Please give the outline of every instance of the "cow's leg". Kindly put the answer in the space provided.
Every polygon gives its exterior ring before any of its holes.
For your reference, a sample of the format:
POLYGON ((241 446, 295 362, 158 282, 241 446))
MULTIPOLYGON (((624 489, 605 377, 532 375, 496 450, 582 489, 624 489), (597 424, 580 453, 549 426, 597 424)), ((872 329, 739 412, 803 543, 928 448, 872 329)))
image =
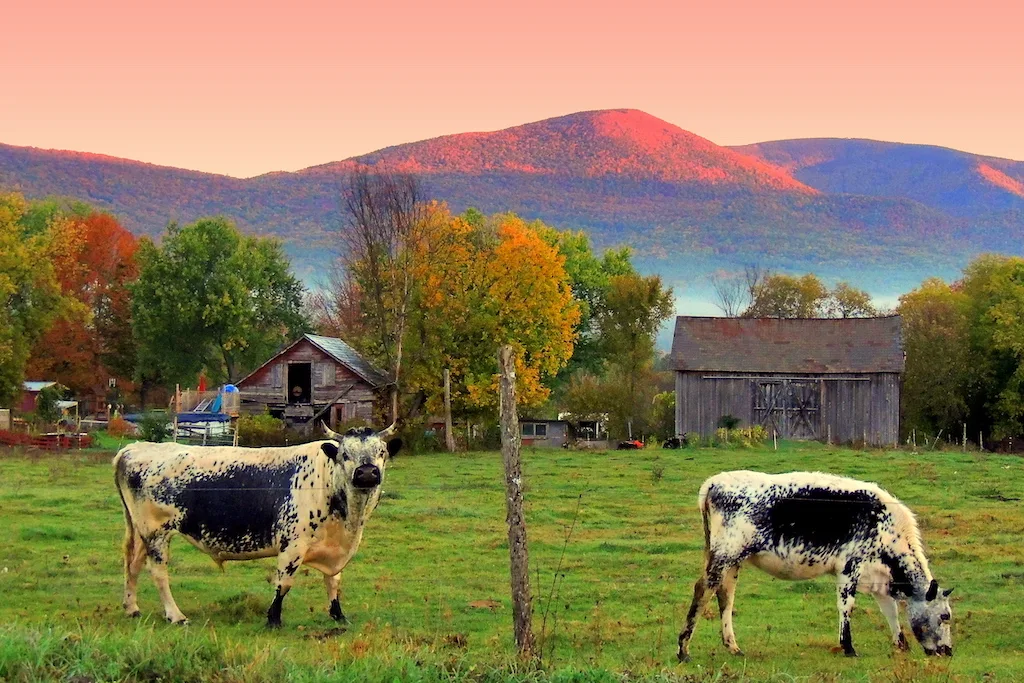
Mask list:
POLYGON ((687 617, 686 623, 679 635, 677 657, 680 662, 689 661, 689 641, 694 631, 698 614, 703 611, 711 597, 716 593, 721 581, 724 565, 714 558, 710 557, 703 576, 694 584, 694 593, 687 617))
POLYGON ((267 624, 268 628, 277 628, 282 625, 281 616, 283 600, 293 584, 295 574, 302 563, 302 559, 305 553, 305 548, 296 543, 290 543, 286 551, 278 554, 275 584, 275 597, 268 611, 267 624))
POLYGON ((130 525, 126 532, 124 559, 125 584, 123 605, 128 617, 138 617, 140 613, 137 601, 137 587, 138 577, 145 564, 147 553, 145 544, 141 536, 130 525))
POLYGON ((177 624, 187 624, 187 619, 177 606, 170 590, 168 572, 170 534, 161 534, 150 538, 146 545, 150 571, 155 583, 164 609, 165 617, 169 622, 177 624))
POLYGON ((890 628, 894 646, 898 649, 904 651, 908 651, 910 646, 902 630, 899 619, 898 604, 896 600, 888 595, 875 593, 874 596, 879 606, 880 610, 885 617, 890 628))
POLYGON ((840 644, 846 656, 851 657, 857 656, 853 646, 851 633, 850 618, 854 605, 860 571, 858 566, 852 562, 847 562, 846 568, 837 576, 837 605, 839 613, 840 639, 840 644))
POLYGON ((739 655, 743 654, 737 643, 733 628, 733 610, 736 586, 740 567, 736 565, 726 570, 723 574, 722 582, 717 591, 717 596, 720 612, 723 643, 732 654, 739 655))
POLYGON ((340 603, 339 596, 340 573, 333 575, 324 574, 324 580, 327 591, 329 603, 329 614, 332 619, 344 624, 348 621, 343 612, 340 603))

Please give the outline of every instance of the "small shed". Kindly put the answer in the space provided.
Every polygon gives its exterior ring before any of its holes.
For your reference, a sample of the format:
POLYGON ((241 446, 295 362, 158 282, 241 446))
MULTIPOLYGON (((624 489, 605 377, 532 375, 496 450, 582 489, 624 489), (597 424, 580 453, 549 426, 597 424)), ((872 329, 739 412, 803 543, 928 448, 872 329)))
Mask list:
POLYGON ((304 424, 315 418, 325 420, 331 425, 358 420, 373 422, 375 404, 382 398, 390 384, 388 378, 341 339, 311 334, 306 334, 281 350, 253 372, 236 384, 240 397, 241 412, 256 413, 265 411, 291 424, 304 424))
POLYGON ((523 418, 520 422, 521 439, 524 446, 543 447, 561 447, 566 444, 569 438, 569 424, 566 420, 538 419, 531 419, 523 418))
POLYGON ((724 416, 736 417, 742 426, 761 425, 781 438, 830 440, 841 443, 862 441, 876 446, 898 443, 901 381, 905 363, 899 317, 832 319, 752 319, 679 316, 676 322, 671 359, 676 378, 676 434, 692 433, 710 437, 724 416))
POLYGON ((56 381, 24 381, 19 407, 19 411, 23 414, 31 413, 36 410, 36 401, 39 394, 43 389, 56 385, 56 381))

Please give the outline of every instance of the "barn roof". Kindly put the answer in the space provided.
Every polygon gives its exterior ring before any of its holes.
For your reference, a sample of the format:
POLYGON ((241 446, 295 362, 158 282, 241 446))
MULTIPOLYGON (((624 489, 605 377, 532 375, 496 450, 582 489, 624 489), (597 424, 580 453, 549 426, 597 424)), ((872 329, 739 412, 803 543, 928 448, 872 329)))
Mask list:
POLYGON ((307 334, 304 337, 337 361, 350 368, 373 386, 382 386, 390 383, 384 373, 373 366, 344 341, 338 338, 307 334))
POLYGON ((235 383, 238 386, 242 386, 259 371, 280 356, 304 340, 308 341, 339 363, 350 369, 373 387, 378 388, 388 385, 390 381, 383 371, 376 368, 365 359, 342 339, 311 334, 306 334, 280 350, 247 376, 235 383))
POLYGON ((904 367, 900 317, 896 316, 872 318, 826 319, 761 319, 699 317, 679 316, 676 321, 671 360, 673 369, 683 371, 749 372, 806 374, 853 373, 901 373, 904 367))

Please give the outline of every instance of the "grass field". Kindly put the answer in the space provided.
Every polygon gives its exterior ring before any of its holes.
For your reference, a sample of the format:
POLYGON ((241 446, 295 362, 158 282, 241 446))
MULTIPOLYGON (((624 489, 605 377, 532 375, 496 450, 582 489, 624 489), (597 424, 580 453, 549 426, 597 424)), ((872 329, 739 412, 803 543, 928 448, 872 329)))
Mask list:
POLYGON ((342 631, 328 618, 320 574, 303 569, 284 606, 284 628, 274 633, 263 629, 273 560, 228 564, 225 573, 180 538, 172 544, 171 581, 178 604, 193 623, 188 628, 166 625, 149 575, 140 580, 143 620, 126 620, 120 606, 122 517, 107 453, 0 457, 0 680, 209 680, 494 681, 515 679, 563 681, 663 680, 708 681, 1024 680, 1024 458, 955 452, 859 451, 787 442, 778 451, 710 449, 595 453, 526 450, 524 467, 537 634, 543 633, 543 667, 527 670, 513 657, 501 462, 498 453, 399 456, 388 471, 383 502, 368 526, 362 548, 342 577, 343 603, 351 624, 342 631), (944 586, 954 586, 954 659, 926 659, 915 642, 909 654, 893 653, 882 616, 870 596, 859 599, 852 630, 860 658, 849 660, 834 651, 837 644, 834 583, 827 577, 811 582, 785 583, 750 569, 741 572, 736 605, 736 633, 746 657, 731 658, 720 644, 717 617, 700 621, 692 644, 693 662, 680 666, 674 659, 676 638, 702 561, 702 533, 694 498, 705 476, 737 467, 776 472, 813 468, 875 481, 906 502, 919 516, 933 572, 944 586))

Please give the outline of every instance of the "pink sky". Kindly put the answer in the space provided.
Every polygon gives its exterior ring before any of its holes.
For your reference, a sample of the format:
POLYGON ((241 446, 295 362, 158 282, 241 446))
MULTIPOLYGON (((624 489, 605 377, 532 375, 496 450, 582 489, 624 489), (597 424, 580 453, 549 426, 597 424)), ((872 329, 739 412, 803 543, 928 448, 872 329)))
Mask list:
POLYGON ((1024 9, 1012 2, 751 2, 651 3, 642 1, 569 3, 525 0, 500 6, 489 2, 193 2, 57 2, 34 0, 5 6, 0 54, 0 143, 103 153, 162 164, 241 176, 302 168, 409 141, 470 130, 492 130, 582 110, 625 107, 641 109, 721 144, 816 136, 858 137, 935 144, 1024 161, 1024 9))

